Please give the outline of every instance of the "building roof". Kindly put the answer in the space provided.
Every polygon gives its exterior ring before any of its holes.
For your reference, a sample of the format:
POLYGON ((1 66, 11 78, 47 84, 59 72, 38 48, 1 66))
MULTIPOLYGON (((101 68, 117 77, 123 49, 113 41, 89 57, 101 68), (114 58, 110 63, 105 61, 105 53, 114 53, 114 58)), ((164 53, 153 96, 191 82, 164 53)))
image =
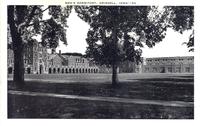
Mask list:
POLYGON ((56 53, 54 54, 49 54, 49 60, 53 60, 54 58, 59 57, 60 58, 63 65, 69 64, 68 63, 67 57, 66 59, 64 56, 63 56, 56 53))
POLYGON ((172 59, 185 58, 194 58, 194 56, 176 56, 172 57, 150 57, 146 58, 144 57, 142 58, 149 59, 172 59))
POLYGON ((57 54, 49 54, 49 59, 53 59, 57 54))
POLYGON ((62 55, 58 55, 62 60, 63 64, 68 64, 68 60, 64 57, 62 55))
POLYGON ((83 54, 79 53, 62 53, 61 55, 76 56, 85 56, 83 54))

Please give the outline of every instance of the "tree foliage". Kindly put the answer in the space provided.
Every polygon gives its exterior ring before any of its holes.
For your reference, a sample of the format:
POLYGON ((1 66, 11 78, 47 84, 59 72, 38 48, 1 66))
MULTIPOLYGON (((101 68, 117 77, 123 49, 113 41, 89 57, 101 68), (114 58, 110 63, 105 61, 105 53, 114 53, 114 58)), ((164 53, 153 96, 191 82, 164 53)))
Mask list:
POLYGON ((172 7, 168 7, 168 11, 171 10, 172 12, 172 21, 171 19, 172 24, 172 28, 177 31, 181 33, 183 33, 183 31, 192 29, 194 24, 194 7, 192 6, 170 6, 172 7))
POLYGON ((57 47, 58 43, 59 40, 63 41, 66 45, 67 44, 66 37, 66 31, 65 27, 67 26, 67 19, 71 11, 71 6, 64 7, 58 6, 49 6, 43 10, 43 6, 8 6, 8 13, 9 15, 14 14, 14 19, 15 20, 9 19, 13 17, 13 16, 8 16, 8 24, 13 23, 14 23, 19 33, 23 40, 23 43, 25 43, 32 39, 32 37, 36 36, 37 35, 42 34, 42 43, 44 46, 53 47, 57 47), (48 10, 49 10, 50 19, 43 19, 43 13, 48 10), (13 8, 14 12, 11 12, 10 13, 11 8, 13 8))
POLYGON ((176 31, 177 31, 182 34, 184 31, 188 30, 192 30, 192 32, 187 42, 184 42, 184 44, 186 44, 189 49, 189 51, 194 51, 194 26, 193 28, 194 24, 194 6, 167 6, 165 7, 166 11, 171 12, 170 14, 171 16, 170 23, 169 23, 171 28, 172 28, 176 31))
POLYGON ((78 16, 90 25, 90 28, 87 35, 87 39, 88 47, 86 52, 88 56, 93 57, 98 63, 110 66, 114 63, 119 63, 123 61, 128 60, 138 62, 140 61, 140 57, 142 52, 141 48, 145 45, 149 47, 153 47, 157 43, 159 42, 165 37, 166 25, 164 17, 161 16, 159 20, 151 19, 150 14, 156 14, 152 10, 152 8, 148 6, 92 6, 86 7, 88 6, 78 6, 75 8, 78 16))
POLYGON ((66 32, 65 27, 67 26, 67 22, 66 18, 69 16, 72 7, 70 6, 63 7, 59 6, 49 6, 45 9, 44 10, 42 6, 15 6, 11 5, 9 6, 8 7, 8 23, 9 25, 10 35, 12 42, 7 44, 10 45, 11 43, 11 46, 14 52, 14 83, 16 83, 16 86, 23 86, 24 82, 24 61, 23 57, 24 49, 25 45, 29 42, 33 42, 33 37, 38 35, 41 34, 42 38, 42 45, 51 48, 56 48, 60 39, 62 41, 66 44, 67 44, 66 37, 66 32), (43 13, 46 11, 49 10, 50 19, 44 19, 43 13))
POLYGON ((141 61, 142 47, 146 45, 151 48, 156 45, 155 44, 159 42, 165 37, 165 33, 167 26, 166 18, 162 15, 156 11, 156 7, 144 6, 78 6, 74 8, 78 14, 78 16, 90 25, 90 28, 88 32, 86 42, 87 40, 88 45, 86 53, 87 56, 92 57, 95 61, 101 65, 106 65, 112 68, 113 71, 112 76, 112 84, 116 84, 118 80, 117 77, 117 69, 120 63, 124 61, 130 61, 138 63, 141 61))
MULTIPOLYGON (((127 60, 132 61, 137 63, 141 61, 142 48, 145 45, 151 48, 157 43, 162 41, 166 34, 167 28, 172 28, 177 31, 181 33, 186 30, 191 29, 193 25, 193 7, 169 6, 164 7, 161 11, 159 7, 151 6, 76 6, 75 9, 79 17, 90 25, 86 40, 88 44, 87 50, 86 52, 87 56, 91 57, 98 63, 102 65, 112 66, 113 70, 113 74, 117 74, 115 69, 120 63, 127 60)), ((191 36, 191 42, 193 40, 191 36)), ((191 47, 191 44, 187 45, 191 47)))

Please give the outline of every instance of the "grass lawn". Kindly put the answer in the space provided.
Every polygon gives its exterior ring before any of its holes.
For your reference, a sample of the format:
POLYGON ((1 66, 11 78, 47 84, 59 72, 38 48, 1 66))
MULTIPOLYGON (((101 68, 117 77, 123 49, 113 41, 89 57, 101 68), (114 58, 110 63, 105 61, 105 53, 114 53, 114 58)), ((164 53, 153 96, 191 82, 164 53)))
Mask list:
POLYGON ((152 105, 145 105, 131 104, 121 103, 107 102, 82 100, 62 99, 46 97, 34 97, 24 96, 8 95, 8 99, 10 102, 8 108, 8 117, 11 118, 69 118, 67 119, 74 118, 81 119, 85 118, 96 119, 148 119, 188 119, 193 118, 193 114, 194 112, 193 108, 181 107, 172 107, 152 105))
MULTIPOLYGON (((26 75, 26 86, 20 90, 26 91, 37 92, 52 93, 72 95, 89 96, 115 97, 124 98, 144 99, 149 100, 178 101, 193 102, 194 94, 194 79, 193 75, 189 74, 120 74, 119 77, 120 82, 120 86, 116 87, 112 87, 110 80, 111 75, 101 74, 96 75, 92 74, 89 75, 85 74, 77 74, 75 75, 41 75, 43 76, 35 75, 26 75)), ((100 101, 78 100, 47 97, 36 96, 36 97, 27 96, 19 95, 14 95, 8 94, 8 117, 11 118, 139 118, 143 119, 150 118, 154 118, 158 119, 163 118, 185 118, 183 119, 193 118, 194 108, 190 107, 175 107, 152 105, 146 105, 125 103, 107 102, 100 101)), ((12 80, 8 81, 8 86, 9 90, 15 90, 12 85, 12 80)))

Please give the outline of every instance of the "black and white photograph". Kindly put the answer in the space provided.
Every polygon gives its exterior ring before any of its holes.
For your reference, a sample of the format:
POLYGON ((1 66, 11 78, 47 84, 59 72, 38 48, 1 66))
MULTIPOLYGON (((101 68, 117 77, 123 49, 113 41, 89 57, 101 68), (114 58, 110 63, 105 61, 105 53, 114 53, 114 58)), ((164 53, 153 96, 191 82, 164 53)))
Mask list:
POLYGON ((48 5, 8 5, 7 8, 7 107, 7 118, 10 119, 50 119, 54 118, 59 119, 194 119, 194 31, 194 6, 137 6, 133 5, 129 6, 115 5, 48 5))

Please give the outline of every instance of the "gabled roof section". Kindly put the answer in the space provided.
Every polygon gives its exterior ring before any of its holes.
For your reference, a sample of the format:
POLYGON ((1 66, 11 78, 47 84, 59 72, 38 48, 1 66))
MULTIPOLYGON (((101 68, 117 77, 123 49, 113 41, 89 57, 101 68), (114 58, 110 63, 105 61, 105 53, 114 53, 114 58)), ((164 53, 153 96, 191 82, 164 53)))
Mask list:
POLYGON ((63 65, 67 65, 68 63, 68 59, 67 59, 63 56, 58 54, 58 56, 62 59, 62 63, 63 65))
POLYGON ((49 60, 53 60, 54 58, 59 57, 61 59, 62 65, 67 65, 68 63, 68 62, 67 58, 63 57, 62 55, 56 54, 50 54, 49 56, 49 60))
POLYGON ((49 58, 50 60, 54 58, 57 54, 49 54, 49 58))

